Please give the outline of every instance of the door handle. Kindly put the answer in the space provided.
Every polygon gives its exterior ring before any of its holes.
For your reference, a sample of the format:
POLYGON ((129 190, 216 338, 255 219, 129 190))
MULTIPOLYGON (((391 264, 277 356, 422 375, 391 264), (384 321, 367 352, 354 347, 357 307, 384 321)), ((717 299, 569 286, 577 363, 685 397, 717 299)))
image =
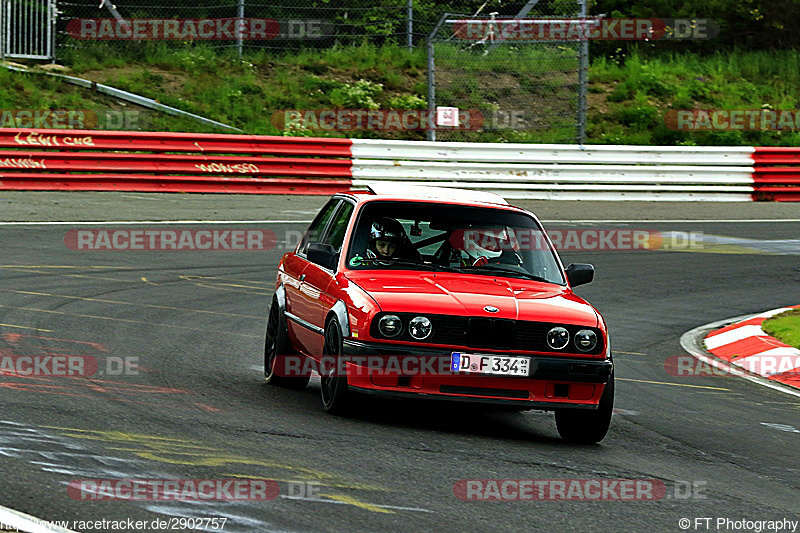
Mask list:
POLYGON ((299 278, 299 281, 303 282, 306 277, 306 274, 302 274, 299 278))

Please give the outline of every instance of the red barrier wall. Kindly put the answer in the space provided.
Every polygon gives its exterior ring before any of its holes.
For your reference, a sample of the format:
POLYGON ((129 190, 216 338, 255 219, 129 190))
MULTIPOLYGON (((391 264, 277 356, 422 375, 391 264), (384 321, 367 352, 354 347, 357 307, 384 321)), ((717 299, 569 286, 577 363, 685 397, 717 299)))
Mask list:
POLYGON ((164 192, 294 194, 326 194, 350 188, 352 181, 351 141, 347 139, 324 139, 224 134, 211 134, 77 130, 0 129, 0 190, 80 190, 164 192))
POLYGON ((753 154, 754 164, 754 199, 781 202, 787 201, 795 202, 800 201, 800 148, 794 147, 756 147, 753 154))

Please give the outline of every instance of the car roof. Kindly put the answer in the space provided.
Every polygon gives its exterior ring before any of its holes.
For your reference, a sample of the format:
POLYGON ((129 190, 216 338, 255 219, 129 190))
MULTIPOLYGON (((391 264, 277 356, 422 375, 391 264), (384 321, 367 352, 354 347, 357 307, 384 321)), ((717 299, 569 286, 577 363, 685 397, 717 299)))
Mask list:
POLYGON ((399 200, 437 200, 448 203, 473 204, 510 207, 507 201, 500 195, 488 192, 433 186, 408 185, 401 183, 371 183, 367 185, 367 191, 354 193, 359 201, 369 201, 377 198, 399 200))

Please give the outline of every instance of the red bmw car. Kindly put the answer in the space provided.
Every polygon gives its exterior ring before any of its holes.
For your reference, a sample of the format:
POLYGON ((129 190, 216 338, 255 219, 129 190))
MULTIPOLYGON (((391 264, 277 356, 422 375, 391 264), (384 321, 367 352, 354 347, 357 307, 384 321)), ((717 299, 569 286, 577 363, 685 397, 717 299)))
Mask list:
POLYGON ((614 395, 614 373, 608 334, 603 318, 591 305, 573 293, 573 287, 592 281, 594 270, 591 264, 571 264, 565 269, 537 217, 494 194, 445 188, 377 185, 364 192, 335 194, 316 216, 295 251, 285 254, 279 264, 276 287, 269 312, 265 346, 265 378, 271 384, 296 388, 305 387, 313 370, 320 373, 322 402, 325 410, 337 414, 356 407, 366 395, 427 398, 495 404, 517 409, 553 410, 561 438, 576 442, 598 442, 605 437, 611 420, 614 395))

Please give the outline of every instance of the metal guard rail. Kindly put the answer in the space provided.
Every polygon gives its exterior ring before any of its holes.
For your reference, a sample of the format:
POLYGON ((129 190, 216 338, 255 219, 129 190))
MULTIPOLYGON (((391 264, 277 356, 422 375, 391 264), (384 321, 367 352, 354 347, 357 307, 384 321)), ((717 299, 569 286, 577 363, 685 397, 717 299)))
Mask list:
POLYGON ((385 181, 477 189, 497 192, 508 198, 606 200, 735 201, 800 201, 800 148, 746 147, 665 147, 594 145, 556 145, 428 142, 215 134, 73 130, 0 129, 0 190, 78 190, 295 194, 327 194, 385 181))

